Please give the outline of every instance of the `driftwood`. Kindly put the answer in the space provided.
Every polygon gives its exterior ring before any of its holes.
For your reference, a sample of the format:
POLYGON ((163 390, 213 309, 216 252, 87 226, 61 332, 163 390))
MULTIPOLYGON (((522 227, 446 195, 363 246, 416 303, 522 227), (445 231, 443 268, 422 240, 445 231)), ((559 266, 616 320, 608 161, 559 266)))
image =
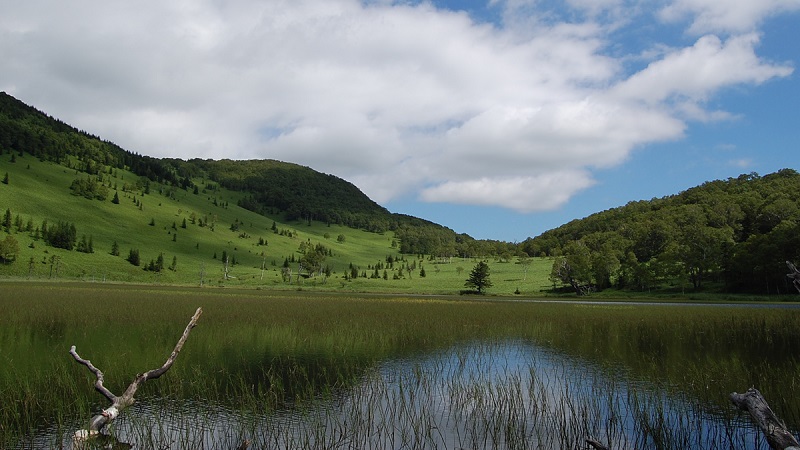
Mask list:
POLYGON ((590 446, 596 450, 610 450, 609 447, 603 444, 596 440, 592 439, 586 439, 586 443, 590 446))
POLYGON ((800 450, 800 444, 792 434, 787 429, 784 423, 775 415, 762 395, 756 388, 751 388, 743 394, 731 393, 730 398, 734 405, 750 414, 751 418, 764 434, 770 447, 775 450, 787 450, 789 449, 800 450))
POLYGON ((796 289, 800 294, 800 270, 797 269, 794 264, 789 261, 785 261, 791 273, 787 274, 787 278, 789 278, 796 289))
POLYGON ((185 329, 168 359, 160 368, 150 370, 142 374, 137 375, 133 382, 128 387, 121 396, 116 396, 104 386, 104 375, 102 371, 93 365, 90 361, 79 356, 74 345, 70 349, 70 353, 77 362, 85 366, 95 375, 96 379, 94 386, 96 390, 110 401, 112 405, 91 419, 87 430, 82 430, 76 433, 76 438, 85 438, 99 433, 102 428, 115 420, 123 409, 134 404, 135 400, 134 396, 141 383, 149 380, 158 378, 170 369, 182 348, 190 332, 195 326, 202 312, 202 308, 198 308, 185 329))

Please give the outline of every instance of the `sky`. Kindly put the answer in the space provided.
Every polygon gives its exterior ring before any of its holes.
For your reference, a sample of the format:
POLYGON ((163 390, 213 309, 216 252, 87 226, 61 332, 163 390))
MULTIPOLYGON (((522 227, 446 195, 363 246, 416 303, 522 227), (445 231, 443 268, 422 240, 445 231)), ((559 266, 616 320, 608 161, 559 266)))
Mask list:
POLYGON ((138 154, 169 158, 273 159, 300 164, 348 180, 388 210, 430 220, 476 238, 519 242, 570 221, 631 202, 671 195, 708 181, 754 172, 764 175, 788 167, 799 171, 800 91, 797 68, 800 57, 800 0, 431 0, 193 0, 120 2, 93 1, 0 0, 0 89, 57 118, 138 154))

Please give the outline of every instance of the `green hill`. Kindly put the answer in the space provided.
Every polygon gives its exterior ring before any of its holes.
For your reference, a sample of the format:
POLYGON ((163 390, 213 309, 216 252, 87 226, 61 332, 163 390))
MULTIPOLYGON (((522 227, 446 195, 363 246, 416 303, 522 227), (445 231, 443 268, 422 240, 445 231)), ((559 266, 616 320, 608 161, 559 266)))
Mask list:
MULTIPOLYGON (((158 159, 131 153, 110 142, 74 128, 2 93, 0 104, 0 275, 24 278, 186 284, 221 284, 235 286, 266 286, 375 291, 454 293, 460 291, 476 256, 504 255, 504 261, 510 261, 511 244, 476 240, 425 220, 388 212, 348 182, 298 165, 276 161, 229 161, 158 159)), ((508 294, 520 288, 538 291, 546 286, 531 286, 527 266, 506 263, 497 269, 498 287, 508 294)), ((541 273, 548 271, 548 262, 542 263, 541 273)))
POLYGON ((711 181, 672 196, 646 201, 631 202, 624 206, 597 213, 583 219, 573 221, 521 243, 523 249, 527 254, 561 256, 554 271, 566 284, 603 289, 611 288, 640 291, 671 289, 682 291, 710 290, 767 294, 797 293, 785 275, 789 272, 785 261, 800 262, 800 174, 789 168, 767 175, 747 174, 726 180, 711 181))

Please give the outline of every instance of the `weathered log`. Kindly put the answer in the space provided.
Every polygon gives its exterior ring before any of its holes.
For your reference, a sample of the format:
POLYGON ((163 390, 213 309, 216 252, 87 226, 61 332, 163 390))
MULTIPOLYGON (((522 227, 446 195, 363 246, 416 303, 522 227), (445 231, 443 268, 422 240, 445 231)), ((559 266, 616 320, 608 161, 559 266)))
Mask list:
POLYGON ((586 439, 586 443, 590 446, 596 450, 610 450, 609 447, 603 444, 596 440, 592 439, 586 439))
POLYGON ((76 433, 76 438, 84 438, 98 433, 102 428, 115 420, 123 409, 134 404, 135 400, 134 396, 140 385, 145 381, 158 378, 170 369, 182 348, 191 330, 195 327, 203 309, 199 307, 189 322, 171 354, 163 365, 159 368, 150 370, 142 374, 138 374, 121 396, 117 396, 104 386, 104 375, 102 371, 93 365, 90 361, 79 356, 73 344, 69 352, 77 362, 87 367, 97 377, 94 385, 95 389, 112 403, 111 406, 92 418, 87 430, 82 430, 76 433))
POLYGON ((787 278, 789 278, 796 289, 800 294, 800 270, 797 269, 794 264, 789 261, 785 261, 791 273, 787 274, 787 278))
POLYGON ((734 405, 743 410, 748 412, 752 419, 765 436, 770 447, 775 450, 800 450, 800 444, 788 429, 784 423, 775 415, 762 395, 756 388, 751 388, 743 394, 731 393, 730 398, 734 405))

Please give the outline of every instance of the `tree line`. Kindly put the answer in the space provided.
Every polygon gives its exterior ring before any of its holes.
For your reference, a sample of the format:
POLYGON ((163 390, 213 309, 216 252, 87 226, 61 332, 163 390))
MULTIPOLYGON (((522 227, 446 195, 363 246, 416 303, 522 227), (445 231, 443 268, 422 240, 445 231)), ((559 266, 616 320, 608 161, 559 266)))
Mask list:
POLYGON ((613 288, 635 290, 667 288, 699 290, 710 287, 728 292, 778 294, 794 292, 786 278, 786 261, 800 260, 800 208, 797 198, 800 187, 800 174, 790 169, 763 176, 752 173, 733 178, 708 182, 675 195, 648 201, 638 201, 573 221, 522 243, 521 248, 526 254, 555 257, 551 277, 554 283, 568 286, 580 293, 588 290, 613 288))

